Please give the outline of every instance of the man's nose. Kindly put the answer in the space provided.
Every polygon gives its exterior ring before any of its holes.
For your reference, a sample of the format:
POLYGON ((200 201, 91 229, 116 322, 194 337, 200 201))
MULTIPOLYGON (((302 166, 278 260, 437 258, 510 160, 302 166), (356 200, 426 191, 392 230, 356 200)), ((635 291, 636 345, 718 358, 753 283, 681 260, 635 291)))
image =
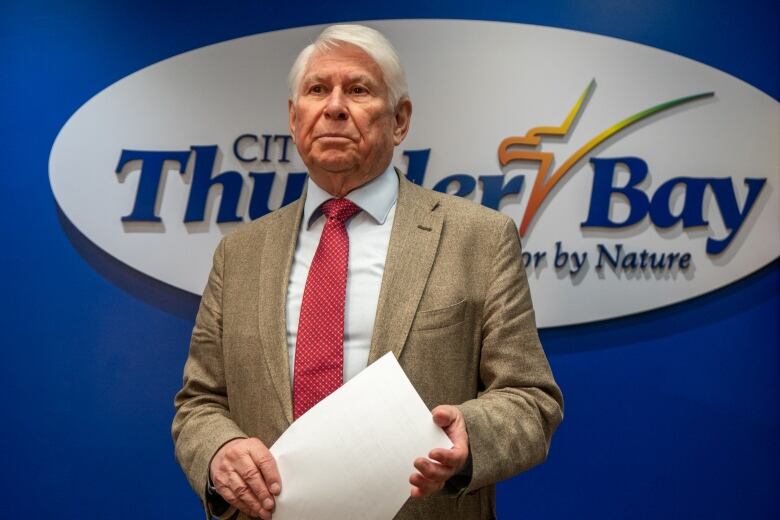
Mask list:
POLYGON ((344 92, 341 89, 337 88, 332 90, 327 102, 325 113, 326 118, 338 120, 346 120, 348 117, 348 113, 346 109, 346 101, 344 92))

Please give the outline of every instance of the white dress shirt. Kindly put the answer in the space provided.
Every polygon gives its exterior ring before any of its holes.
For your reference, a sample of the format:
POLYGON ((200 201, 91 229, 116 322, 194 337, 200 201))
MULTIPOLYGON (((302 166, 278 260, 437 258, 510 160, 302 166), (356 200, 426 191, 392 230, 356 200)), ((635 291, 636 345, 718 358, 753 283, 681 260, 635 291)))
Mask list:
MULTIPOLYGON (((399 181, 393 167, 389 166, 385 172, 368 183, 347 194, 347 198, 363 209, 347 222, 346 227, 349 237, 349 253, 345 302, 344 343, 344 382, 349 380, 367 366, 369 352, 381 285, 397 200, 399 181)), ((321 205, 333 197, 309 178, 307 182, 307 193, 287 290, 286 309, 286 328, 291 382, 294 376, 295 350, 302 298, 309 269, 319 243, 326 219, 322 214, 321 205)))

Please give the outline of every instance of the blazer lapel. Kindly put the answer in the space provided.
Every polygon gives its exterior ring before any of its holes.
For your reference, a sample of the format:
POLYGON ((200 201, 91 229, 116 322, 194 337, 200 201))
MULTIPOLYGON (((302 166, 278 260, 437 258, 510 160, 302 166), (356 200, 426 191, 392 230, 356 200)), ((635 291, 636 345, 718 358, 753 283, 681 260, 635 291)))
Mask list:
POLYGON ((369 364, 391 350, 396 358, 400 357, 421 298, 437 252, 443 224, 442 216, 434 212, 439 203, 426 195, 399 173, 399 191, 394 223, 387 254, 368 360, 369 364))
POLYGON ((267 367, 289 425, 293 420, 292 397, 286 328, 286 298, 290 272, 295 250, 306 194, 305 187, 302 196, 286 210, 277 212, 274 221, 268 223, 269 230, 266 234, 262 251, 262 262, 266 265, 260 277, 258 300, 259 304, 259 332, 262 339, 262 349, 267 367))

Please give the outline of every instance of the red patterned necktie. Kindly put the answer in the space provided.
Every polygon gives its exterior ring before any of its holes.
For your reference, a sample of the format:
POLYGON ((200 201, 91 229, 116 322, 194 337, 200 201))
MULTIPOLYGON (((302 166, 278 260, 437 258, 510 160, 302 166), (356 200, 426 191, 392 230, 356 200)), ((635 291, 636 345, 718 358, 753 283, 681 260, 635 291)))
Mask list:
POLYGON ((343 346, 345 297, 349 249, 349 239, 345 225, 346 221, 360 211, 359 207, 349 200, 341 198, 327 200, 321 208, 327 219, 315 254, 310 267, 303 294, 294 358, 294 418, 296 419, 343 384, 343 346))

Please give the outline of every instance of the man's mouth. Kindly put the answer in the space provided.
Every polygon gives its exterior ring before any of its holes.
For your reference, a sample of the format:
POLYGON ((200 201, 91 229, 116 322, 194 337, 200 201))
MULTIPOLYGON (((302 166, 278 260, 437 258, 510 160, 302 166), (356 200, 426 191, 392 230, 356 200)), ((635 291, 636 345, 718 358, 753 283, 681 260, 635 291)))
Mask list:
POLYGON ((316 140, 323 140, 327 142, 336 142, 351 141, 353 140, 350 136, 342 134, 334 133, 323 133, 325 134, 320 134, 315 137, 316 140))

